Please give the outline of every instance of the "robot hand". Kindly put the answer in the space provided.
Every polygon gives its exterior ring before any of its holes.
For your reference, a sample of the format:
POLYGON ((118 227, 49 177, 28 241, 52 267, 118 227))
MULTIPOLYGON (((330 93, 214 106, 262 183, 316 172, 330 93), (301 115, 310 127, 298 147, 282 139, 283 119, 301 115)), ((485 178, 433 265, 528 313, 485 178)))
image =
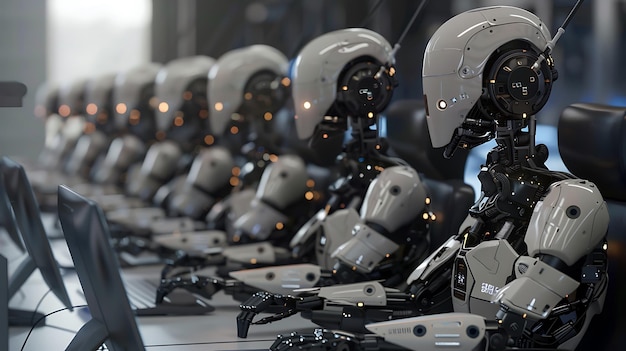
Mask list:
POLYGON ((271 345, 269 350, 274 351, 301 350, 321 351, 342 350, 360 350, 358 341, 350 335, 338 332, 334 332, 324 329, 316 329, 312 334, 301 334, 294 332, 287 335, 279 335, 273 344, 271 345))
POLYGON ((379 337, 371 335, 353 334, 325 329, 315 329, 311 334, 302 334, 295 332, 285 335, 279 335, 269 349, 271 351, 303 350, 320 351, 350 351, 373 350, 387 350, 392 351, 408 349, 389 343, 379 337))
MULTIPOLYGON (((305 298, 296 297, 288 295, 273 294, 268 292, 257 292, 245 302, 240 305, 241 312, 237 317, 237 321, 238 337, 242 338, 246 338, 251 324, 265 324, 285 318, 295 314, 299 311, 299 302, 305 301, 305 298), (254 317, 260 312, 265 312, 274 313, 274 315, 253 322, 254 317)), ((321 303, 321 300, 317 299, 318 303, 321 303)))
POLYGON ((158 304, 162 303, 165 297, 175 289, 182 288, 192 293, 197 294, 208 299, 211 299, 213 295, 224 287, 225 283, 218 278, 214 278, 192 275, 188 278, 178 277, 167 279, 162 279, 160 284, 156 292, 156 303, 158 304))

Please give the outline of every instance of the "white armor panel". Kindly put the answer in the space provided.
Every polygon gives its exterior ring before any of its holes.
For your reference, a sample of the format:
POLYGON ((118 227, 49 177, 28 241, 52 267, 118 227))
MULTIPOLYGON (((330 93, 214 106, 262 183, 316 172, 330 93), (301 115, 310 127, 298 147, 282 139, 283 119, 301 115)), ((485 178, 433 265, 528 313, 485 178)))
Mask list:
POLYGON ((256 197, 273 205, 280 209, 284 209, 298 200, 303 199, 304 195, 307 190, 306 181, 308 180, 308 176, 305 163, 298 155, 281 155, 276 162, 269 165, 264 171, 257 189, 256 197))
POLYGON ((283 229, 288 217, 268 204, 259 200, 258 198, 254 198, 248 211, 236 220, 233 225, 235 231, 241 231, 256 240, 267 240, 274 231, 283 229))
MULTIPOLYGON (((231 261, 237 262, 257 264, 262 264, 275 263, 277 252, 284 249, 272 246, 270 243, 264 242, 259 243, 245 244, 227 247, 222 251, 222 255, 231 261)), ((285 252, 280 252, 281 254, 286 253, 286 249, 285 252)))
POLYGON ((305 289, 313 287, 317 284, 321 275, 321 271, 320 267, 312 264, 296 264, 292 265, 287 265, 237 271, 229 273, 231 277, 247 285, 266 291, 277 294, 290 295, 295 295, 293 289, 305 289))
POLYGON ((485 336, 486 325, 483 317, 471 314, 459 313, 445 313, 443 314, 406 318, 365 325, 368 330, 390 342, 412 350, 435 350, 448 349, 469 351, 474 350, 481 344, 485 336))
POLYGON ((228 185, 234 165, 234 161, 231 154, 226 148, 219 146, 212 147, 203 149, 195 158, 189 171, 186 181, 209 193, 214 193, 228 185))
POLYGON ((598 188, 589 181, 577 179, 570 179, 553 183, 546 197, 535 206, 525 238, 529 255, 534 256, 541 254, 546 254, 554 256, 560 259, 568 265, 572 265, 583 256, 591 252, 606 235, 609 220, 607 208, 598 188))
POLYGON ((386 306, 387 302, 387 291, 398 291, 395 289, 386 288, 379 282, 373 281, 358 283, 324 287, 319 288, 317 295, 334 304, 358 305, 375 306, 386 306))
POLYGON ((181 156, 181 150, 174 142, 166 140, 152 145, 148 151, 141 166, 141 173, 144 174, 153 176, 158 179, 164 180, 170 177, 174 173, 179 160, 181 156))
POLYGON ((506 240, 492 240, 482 242, 464 253, 466 255, 458 255, 454 262, 452 282, 452 300, 455 311, 479 314, 483 316, 495 316, 499 309, 498 305, 491 303, 492 299, 506 283, 508 278, 512 275, 512 267, 519 256, 506 240))
POLYGON ((411 273, 407 279, 407 284, 410 285, 417 279, 428 280, 429 275, 439 267, 447 263, 449 259, 456 255, 462 244, 453 236, 441 245, 440 248, 435 251, 428 257, 411 273))
POLYGON ((355 226, 353 230, 357 233, 349 240, 337 248, 330 256, 339 260, 350 266, 355 270, 362 273, 370 273, 377 265, 381 261, 386 257, 396 251, 400 247, 396 243, 364 224, 360 223, 355 226))
POLYGON ((493 302, 498 302, 519 314, 535 320, 546 318, 551 313, 554 306, 578 287, 579 283, 565 274, 541 261, 535 259, 532 265, 529 266, 521 276, 500 289, 497 295, 493 297, 493 302))
POLYGON ((426 194, 426 190, 418 174, 413 168, 405 166, 393 166, 383 170, 369 186, 360 213, 362 218, 367 222, 371 222, 380 225, 388 231, 393 232, 410 221, 416 218, 419 213, 423 211, 425 204, 426 194))
POLYGON ((316 243, 316 258, 319 265, 326 269, 332 269, 335 263, 330 254, 336 250, 340 245, 352 238, 352 229, 360 220, 359 216, 356 210, 352 208, 346 208, 334 212, 325 219, 322 224, 323 235, 318 236, 318 243, 316 243))

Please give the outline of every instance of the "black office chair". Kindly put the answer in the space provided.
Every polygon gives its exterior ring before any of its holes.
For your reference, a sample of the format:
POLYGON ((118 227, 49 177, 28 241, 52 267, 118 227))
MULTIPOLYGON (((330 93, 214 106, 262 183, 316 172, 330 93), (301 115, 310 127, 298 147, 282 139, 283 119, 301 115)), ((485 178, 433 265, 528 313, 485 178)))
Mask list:
POLYGON ((626 107, 618 107, 595 104, 578 103, 566 107, 560 117, 558 127, 558 141, 561 157, 568 170, 578 177, 592 181, 597 185, 607 203, 610 217, 608 232, 609 278, 609 285, 603 312, 594 318, 585 337, 579 345, 579 350, 611 350, 623 348, 626 343, 626 305, 622 300, 626 294, 626 274, 623 269, 626 265, 626 107))
POLYGON ((434 149, 431 144, 423 101, 415 100, 399 100, 392 103, 386 110, 388 142, 391 148, 390 152, 395 154, 407 162, 422 175, 427 186, 432 200, 430 208, 436 218, 430 228, 431 244, 431 249, 436 249, 452 235, 458 233, 459 227, 468 214, 468 210, 475 200, 474 189, 463 181, 465 164, 468 154, 467 150, 460 150, 450 159, 444 159, 443 154, 443 149, 434 149))

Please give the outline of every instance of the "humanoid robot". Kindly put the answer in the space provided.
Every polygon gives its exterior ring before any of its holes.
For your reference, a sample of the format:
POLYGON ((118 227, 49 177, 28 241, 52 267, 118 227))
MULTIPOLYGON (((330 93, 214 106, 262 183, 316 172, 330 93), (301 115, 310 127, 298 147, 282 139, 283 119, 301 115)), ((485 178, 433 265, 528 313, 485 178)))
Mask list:
MULTIPOLYGON (((206 76, 214 61, 211 57, 196 56, 173 60, 159 70, 154 85, 155 100, 150 101, 155 108, 154 128, 151 137, 154 141, 147 151, 141 165, 129 170, 125 179, 123 192, 125 196, 94 198, 105 211, 122 208, 144 207, 151 202, 159 187, 171 180, 174 176, 189 168, 193 158, 192 154, 201 143, 207 131, 206 124, 208 113, 206 102, 206 76)), ((119 113, 128 114, 128 125, 137 126, 147 117, 118 103, 119 113)), ((149 127, 146 122, 142 127, 149 127)))
MULTIPOLYGON (((331 187, 332 196, 325 208, 302 227, 290 241, 288 259, 280 262, 276 249, 263 243, 230 248, 222 253, 231 261, 254 262, 250 267, 273 263, 272 267, 231 273, 236 281, 215 287, 213 278, 194 276, 192 280, 165 279, 161 289, 166 292, 174 287, 182 287, 211 294, 214 288, 224 288, 235 295, 242 285, 247 286, 246 293, 263 288, 273 292, 284 292, 286 281, 298 281, 300 288, 384 277, 402 277, 395 281, 389 279, 388 284, 397 284, 406 277, 400 268, 406 265, 410 267, 425 256, 428 246, 428 224, 430 220, 426 191, 418 174, 400 160, 386 156, 384 142, 371 127, 375 125, 379 114, 389 102, 394 86, 391 47, 383 37, 367 29, 355 28, 328 33, 307 44, 295 60, 292 75, 292 83, 298 135, 302 138, 310 138, 313 146, 329 147, 325 143, 342 143, 346 131, 350 125, 352 139, 346 144, 344 153, 338 163, 343 169, 342 176, 331 187), (278 263, 303 262, 315 261, 316 265, 311 264, 274 266, 278 263), (371 183, 384 169, 386 174, 375 184, 371 183), (380 77, 374 78, 382 66, 384 70, 380 77), (375 239, 377 244, 373 246, 367 242, 375 239), (406 204, 414 201, 416 205, 412 208, 406 204), (365 200, 368 187, 371 196, 365 200)), ((257 295, 262 300, 269 295, 257 295)))
POLYGON ((229 182, 234 188, 228 196, 213 205, 205 219, 207 227, 214 232, 182 232, 173 238, 158 237, 156 241, 167 248, 194 252, 215 249, 226 244, 237 245, 253 242, 287 242, 286 235, 296 228, 320 206, 319 196, 307 197, 307 192, 313 196, 322 183, 310 169, 315 166, 308 164, 298 155, 283 147, 283 134, 291 131, 273 122, 284 119, 284 114, 290 110, 288 104, 290 80, 286 77, 288 62, 286 57, 276 49, 266 45, 254 45, 227 52, 218 59, 209 74, 208 93, 211 129, 213 133, 210 138, 211 143, 225 147, 233 154, 233 163, 229 170, 229 182))
MULTIPOLYGON (((131 167, 142 160, 149 146, 154 143, 156 130, 154 93, 154 87, 156 76, 162 66, 155 63, 150 63, 132 68, 116 75, 112 93, 112 104, 109 116, 101 125, 108 132, 112 133, 114 137, 111 141, 101 162, 96 165, 90 175, 90 182, 74 185, 73 189, 86 196, 98 196, 106 194, 119 194, 126 178, 127 173, 131 167)), ((105 107, 92 101, 99 111, 105 107)), ((97 110, 94 121, 98 122, 97 110)), ((105 119, 100 116, 100 122, 105 119)))
POLYGON ((318 350, 341 349, 430 349, 451 345, 466 350, 501 350, 507 348, 574 349, 584 334, 593 316, 601 311, 607 286, 605 237, 608 223, 608 214, 605 202, 594 184, 569 174, 547 170, 544 165, 547 155, 545 146, 534 144, 535 116, 547 101, 557 73, 549 53, 554 42, 541 20, 527 11, 512 7, 488 7, 462 13, 447 21, 435 32, 426 49, 423 70, 423 81, 431 141, 434 147, 445 147, 444 153, 451 156, 457 148, 470 148, 495 138, 497 146, 493 148, 479 174, 482 187, 480 196, 460 230, 415 269, 407 281, 408 288, 403 291, 376 288, 375 299, 364 295, 366 284, 320 288, 317 296, 325 302, 326 328, 341 329, 347 332, 319 330, 310 335, 293 334, 279 337, 271 350, 303 349, 318 350), (347 291, 363 292, 350 296, 347 291))

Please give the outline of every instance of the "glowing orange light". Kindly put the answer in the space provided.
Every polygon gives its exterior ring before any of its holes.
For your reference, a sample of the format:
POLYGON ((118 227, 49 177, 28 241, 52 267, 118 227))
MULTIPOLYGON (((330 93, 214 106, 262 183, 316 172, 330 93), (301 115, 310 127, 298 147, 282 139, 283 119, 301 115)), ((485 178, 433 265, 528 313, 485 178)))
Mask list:
POLYGON ((278 156, 275 154, 270 154, 269 157, 270 162, 277 162, 278 160, 278 156))
POLYGON ((265 112, 264 116, 263 116, 265 121, 268 121, 272 120, 273 116, 272 113, 268 112, 265 112))
POLYGON ((233 167, 232 170, 232 175, 235 176, 239 176, 240 172, 240 168, 238 167, 233 167))
POLYGON ((69 106, 65 104, 61 105, 60 104, 58 111, 60 116, 64 117, 68 117, 70 114, 71 110, 69 106))
POLYGON ((238 133, 239 131, 238 127, 236 126, 232 126, 230 129, 231 134, 233 134, 233 135, 238 133))
POLYGON ((91 115, 95 115, 97 113, 98 109, 97 105, 94 103, 89 103, 86 107, 86 112, 91 115))
POLYGON ((207 135, 204 137, 204 141, 206 145, 211 145, 215 142, 215 138, 211 135, 207 135))
POLYGON ((247 91, 244 95, 244 99, 247 100, 251 100, 253 96, 252 93, 248 92, 247 91))
POLYGON ((180 116, 176 116, 178 117, 175 117, 174 121, 174 125, 178 127, 182 126, 184 123, 184 119, 180 116))
POLYGON ((325 132, 322 136, 323 139, 327 139, 328 138, 328 134, 326 133, 325 132))
POLYGON ((119 114, 125 114, 127 112, 127 108, 126 104, 122 103, 118 103, 115 108, 116 112, 119 114))
POLYGON ((183 99, 187 101, 191 100, 192 96, 192 93, 189 91, 185 91, 183 94, 183 99))
POLYGON ((239 179, 236 177, 231 177, 229 181, 230 185, 234 187, 238 185, 239 183, 239 179))
POLYGON ((215 103, 214 107, 216 111, 222 111, 224 106, 223 105, 221 102, 216 102, 218 103, 215 103))
POLYGON ((314 187, 315 183, 316 182, 312 179, 308 179, 306 182, 306 186, 310 188, 314 187))
POLYGON ((140 121, 140 111, 136 109, 131 110, 131 111, 129 115, 129 123, 132 125, 137 125, 140 121))
POLYGON ((290 78, 286 77, 285 77, 281 79, 281 83, 282 85, 287 87, 290 86, 291 82, 290 78))
POLYGON ((427 220, 429 218, 429 214, 427 213, 423 213, 422 219, 423 218, 425 220, 427 220))
POLYGON ((425 204, 428 205, 431 203, 431 199, 428 197, 426 197, 425 200, 425 204))
POLYGON ((284 228, 284 224, 281 222, 277 222, 275 226, 277 230, 282 230, 284 228))
POLYGON ((163 113, 167 112, 169 110, 169 106, 168 103, 164 102, 160 102, 158 106, 158 110, 163 113))
POLYGON ((314 196, 313 192, 309 191, 308 190, 305 194, 305 199, 309 201, 312 200, 314 196))
POLYGON ((206 109, 201 109, 198 114, 201 119, 205 119, 208 118, 208 110, 206 109))

